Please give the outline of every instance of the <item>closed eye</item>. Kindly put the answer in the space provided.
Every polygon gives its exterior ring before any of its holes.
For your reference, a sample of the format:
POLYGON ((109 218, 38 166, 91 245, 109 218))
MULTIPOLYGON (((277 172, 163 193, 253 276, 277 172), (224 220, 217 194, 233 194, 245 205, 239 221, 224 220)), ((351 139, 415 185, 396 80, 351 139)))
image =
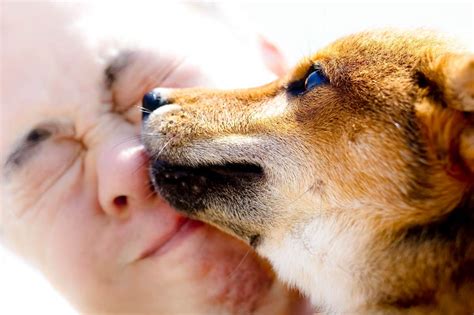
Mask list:
MULTIPOLYGON (((77 139, 73 121, 64 119, 39 122, 28 132, 18 139, 2 168, 2 184, 8 192, 18 203, 18 209, 29 210, 42 198, 47 196, 47 192, 55 187, 61 187, 66 191, 80 180, 83 159, 85 148, 81 141, 77 139)), ((20 211, 15 213, 19 215, 20 211)))
POLYGON ((325 73, 321 65, 319 64, 314 64, 307 72, 305 76, 301 79, 293 82, 289 84, 287 89, 291 94, 295 96, 299 96, 304 94, 309 91, 319 86, 325 85, 330 83, 329 79, 325 73))
POLYGON ((8 157, 6 165, 18 167, 29 157, 33 154, 30 154, 35 147, 41 142, 49 138, 52 134, 51 130, 41 127, 31 130, 24 138, 24 139, 13 153, 8 157))
POLYGON ((40 142, 50 137, 52 133, 51 131, 43 128, 35 128, 37 129, 33 129, 26 137, 26 142, 33 144, 40 142))
POLYGON ((74 133, 73 128, 62 122, 56 121, 48 121, 41 123, 31 130, 19 143, 7 159, 5 165, 7 170, 11 170, 13 168, 17 168, 23 165, 28 159, 37 157, 36 151, 41 144, 47 140, 59 136, 63 138, 66 137, 73 137, 74 133))

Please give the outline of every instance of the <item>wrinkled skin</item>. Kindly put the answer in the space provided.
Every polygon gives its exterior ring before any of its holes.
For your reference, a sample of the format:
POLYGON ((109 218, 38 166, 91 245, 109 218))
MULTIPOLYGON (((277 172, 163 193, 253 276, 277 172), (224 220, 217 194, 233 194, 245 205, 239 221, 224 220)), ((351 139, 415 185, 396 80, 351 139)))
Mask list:
POLYGON ((103 50, 122 50, 112 41, 91 46, 82 33, 70 27, 75 17, 70 8, 66 10, 47 5, 11 5, 3 5, 2 29, 1 138, 0 144, 2 187, 0 216, 1 238, 4 244, 41 270, 51 282, 79 310, 86 313, 153 313, 160 314, 265 313, 269 314, 286 313, 290 304, 290 294, 275 280, 271 271, 246 245, 206 225, 185 219, 151 191, 148 176, 148 159, 139 141, 140 113, 136 105, 144 92, 152 86, 183 87, 205 83, 203 74, 191 64, 175 55, 140 50, 104 57, 103 50))

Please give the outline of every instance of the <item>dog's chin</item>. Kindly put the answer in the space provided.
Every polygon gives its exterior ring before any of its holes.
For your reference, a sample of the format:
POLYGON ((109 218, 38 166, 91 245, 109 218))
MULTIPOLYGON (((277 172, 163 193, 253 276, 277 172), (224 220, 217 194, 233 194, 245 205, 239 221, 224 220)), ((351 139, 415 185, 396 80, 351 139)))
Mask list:
POLYGON ((259 201, 252 197, 261 185, 265 184, 265 174, 263 168, 259 165, 248 163, 202 164, 198 166, 180 165, 157 159, 152 165, 151 176, 155 190, 175 208, 189 217, 207 222, 245 241, 255 247, 260 239, 260 233, 251 227, 249 221, 254 220, 256 208, 261 206, 259 201))
POLYGON ((224 200, 228 198, 239 198, 239 195, 250 187, 258 184, 265 178, 262 166, 248 163, 204 164, 197 166, 193 166, 174 164, 161 160, 157 160, 152 165, 151 172, 151 176, 154 187, 160 195, 166 199, 176 209, 185 213, 189 216, 196 217, 198 213, 203 211, 210 206, 216 204, 216 200, 224 200))

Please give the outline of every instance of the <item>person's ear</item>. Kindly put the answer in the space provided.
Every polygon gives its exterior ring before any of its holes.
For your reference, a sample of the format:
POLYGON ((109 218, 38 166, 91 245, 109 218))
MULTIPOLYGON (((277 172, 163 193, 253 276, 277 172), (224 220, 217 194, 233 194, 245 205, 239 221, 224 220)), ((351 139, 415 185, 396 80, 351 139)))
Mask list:
POLYGON ((417 114, 422 119, 428 135, 428 143, 439 161, 443 163, 448 173, 458 178, 472 182, 474 178, 474 54, 445 54, 435 58, 428 58, 417 74, 419 86, 424 90, 424 99, 417 107, 417 114))
POLYGON ((288 69, 288 64, 284 55, 280 49, 274 44, 262 35, 258 35, 258 43, 264 63, 269 70, 277 76, 280 77, 287 73, 288 69))

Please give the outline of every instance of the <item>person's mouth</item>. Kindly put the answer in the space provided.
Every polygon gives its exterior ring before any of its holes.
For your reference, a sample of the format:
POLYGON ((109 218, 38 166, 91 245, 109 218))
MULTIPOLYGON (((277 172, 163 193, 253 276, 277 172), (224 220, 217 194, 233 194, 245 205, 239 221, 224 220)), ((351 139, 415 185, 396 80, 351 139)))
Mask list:
POLYGON ((203 222, 183 217, 180 217, 175 225, 174 229, 153 243, 139 256, 139 260, 162 255, 180 244, 182 241, 190 236, 199 229, 205 225, 203 222))

